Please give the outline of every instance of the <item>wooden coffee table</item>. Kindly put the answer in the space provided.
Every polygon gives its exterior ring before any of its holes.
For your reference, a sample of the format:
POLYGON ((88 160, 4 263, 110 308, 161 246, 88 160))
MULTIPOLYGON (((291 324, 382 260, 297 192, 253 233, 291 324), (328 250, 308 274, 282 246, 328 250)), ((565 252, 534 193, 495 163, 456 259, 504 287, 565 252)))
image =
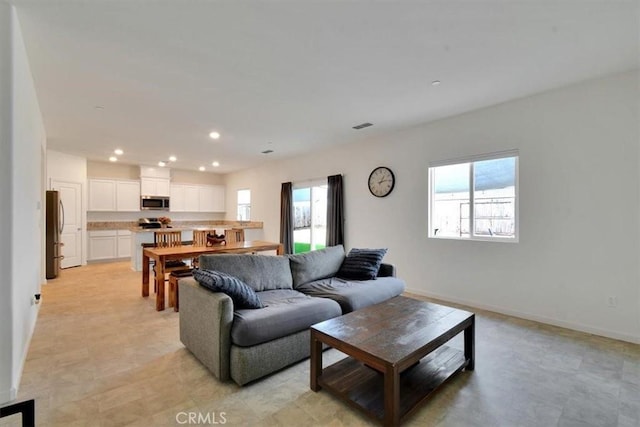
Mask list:
POLYGON ((474 370, 474 339, 475 317, 473 313, 449 307, 399 296, 385 302, 316 324, 311 327, 311 389, 316 392, 323 388, 387 426, 396 426, 413 412, 438 387, 454 374, 464 369, 474 370), (323 369, 322 358, 323 343, 351 356, 323 369), (444 345, 448 341, 464 330, 464 352, 444 345))

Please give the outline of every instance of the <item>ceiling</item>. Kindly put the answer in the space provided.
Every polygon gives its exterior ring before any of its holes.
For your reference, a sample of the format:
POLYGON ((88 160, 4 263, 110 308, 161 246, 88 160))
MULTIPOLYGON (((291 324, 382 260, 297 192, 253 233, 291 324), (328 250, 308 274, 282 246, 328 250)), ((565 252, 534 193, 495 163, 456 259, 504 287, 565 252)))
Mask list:
POLYGON ((171 168, 196 169, 202 165, 215 172, 226 173, 277 159, 363 139, 606 74, 638 68, 639 1, 395 1, 190 1, 12 0, 17 9, 46 128, 49 148, 105 162, 117 147, 125 152, 119 161, 132 164, 154 164, 174 154, 178 159, 171 168), (365 121, 375 125, 361 130, 351 128, 365 121), (222 135, 216 142, 207 136, 214 129, 222 135), (214 159, 222 164, 217 168, 210 167, 214 159))

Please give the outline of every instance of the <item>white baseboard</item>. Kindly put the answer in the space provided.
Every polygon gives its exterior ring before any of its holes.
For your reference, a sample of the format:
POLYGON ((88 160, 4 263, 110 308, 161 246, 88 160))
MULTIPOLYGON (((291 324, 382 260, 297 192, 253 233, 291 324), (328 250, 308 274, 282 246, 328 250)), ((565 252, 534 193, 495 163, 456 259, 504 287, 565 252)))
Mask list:
POLYGON ((15 383, 11 390, 13 394, 12 400, 16 398, 22 375, 28 354, 29 349, 35 329, 36 324, 38 320, 40 306, 43 304, 43 298, 41 298, 39 304, 35 305, 36 312, 34 320, 30 328, 29 333, 23 353, 20 359, 20 364, 17 371, 15 383))
POLYGON ((407 288, 406 292, 426 297, 464 305, 484 310, 547 324, 591 334, 607 337, 636 344, 640 344, 640 336, 635 336, 605 329, 597 328, 586 325, 556 319, 518 311, 506 308, 479 303, 474 301, 441 295, 411 288, 407 288))

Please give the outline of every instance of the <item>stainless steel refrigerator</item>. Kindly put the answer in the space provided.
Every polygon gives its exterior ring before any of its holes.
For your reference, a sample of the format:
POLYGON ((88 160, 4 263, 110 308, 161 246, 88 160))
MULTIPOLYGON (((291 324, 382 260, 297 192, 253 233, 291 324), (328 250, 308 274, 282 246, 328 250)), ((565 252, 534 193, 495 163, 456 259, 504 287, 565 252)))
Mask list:
POLYGON ((61 235, 64 228, 64 207, 57 191, 46 191, 46 279, 52 279, 58 276, 60 268, 60 263, 63 258, 62 253, 62 248, 61 235))

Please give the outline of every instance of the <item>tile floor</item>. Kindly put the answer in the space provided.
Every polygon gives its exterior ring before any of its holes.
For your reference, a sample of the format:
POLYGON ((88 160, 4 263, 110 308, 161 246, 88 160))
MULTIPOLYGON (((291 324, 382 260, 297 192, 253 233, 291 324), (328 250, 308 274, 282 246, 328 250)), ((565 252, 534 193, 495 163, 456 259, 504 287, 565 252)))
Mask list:
MULTIPOLYGON (((372 425, 369 420, 326 393, 310 391, 308 360, 242 388, 230 383, 220 383, 181 345, 178 333, 178 314, 171 311, 155 312, 153 298, 140 298, 140 273, 131 272, 127 263, 109 263, 64 270, 59 278, 42 287, 43 299, 19 390, 18 400, 35 398, 37 426, 158 426, 189 425, 189 413, 201 416, 199 425, 260 426, 349 426, 372 425)), ((412 426, 640 426, 640 346, 473 309, 477 313, 476 340, 476 371, 461 373, 445 386, 405 424, 412 426)), ((325 361, 330 363, 344 356, 330 349, 325 355, 325 361)), ((20 424, 16 416, 0 420, 0 426, 20 424)), ((462 339, 456 338, 453 345, 462 348, 462 339)))

